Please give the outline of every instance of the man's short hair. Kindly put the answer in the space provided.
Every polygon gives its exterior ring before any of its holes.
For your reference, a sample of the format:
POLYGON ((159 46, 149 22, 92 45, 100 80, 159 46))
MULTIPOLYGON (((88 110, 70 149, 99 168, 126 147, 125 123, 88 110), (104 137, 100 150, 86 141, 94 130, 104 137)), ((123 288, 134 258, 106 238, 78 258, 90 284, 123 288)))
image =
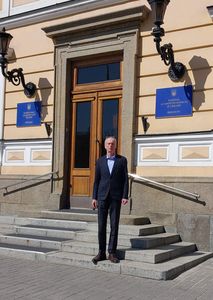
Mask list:
POLYGON ((105 142, 107 139, 111 139, 110 138, 115 140, 116 142, 117 140, 115 136, 106 136, 105 138, 105 142))
POLYGON ((115 136, 109 136, 105 137, 104 145, 106 143, 107 139, 113 139, 114 140, 116 145, 117 145, 117 140, 115 136))

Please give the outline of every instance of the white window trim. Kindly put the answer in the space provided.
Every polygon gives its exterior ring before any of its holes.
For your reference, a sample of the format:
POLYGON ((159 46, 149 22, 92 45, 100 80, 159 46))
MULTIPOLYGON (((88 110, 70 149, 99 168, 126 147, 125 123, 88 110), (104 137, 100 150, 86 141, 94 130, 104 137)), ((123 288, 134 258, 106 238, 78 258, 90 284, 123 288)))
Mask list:
POLYGON ((12 9, 12 13, 10 13, 9 6, 10 0, 3 0, 4 6, 7 4, 8 8, 4 16, 0 14, 2 20, 0 21, 1 27, 6 27, 6 29, 11 29, 36 23, 54 19, 54 18, 58 18, 72 15, 89 11, 92 9, 98 9, 111 6, 112 5, 127 3, 130 0, 76 0, 72 1, 68 0, 57 0, 59 1, 54 0, 55 5, 49 1, 49 4, 45 6, 43 5, 47 0, 39 0, 40 6, 37 3, 37 8, 34 3, 34 8, 31 3, 31 10, 29 4, 23 5, 18 10, 18 7, 12 9), (55 6, 60 3, 62 5, 55 6))
POLYGON ((3 0, 2 3, 2 10, 0 10, 0 18, 7 17, 9 15, 10 1, 6 0, 3 0))
MULTIPOLYGON (((12 4, 13 0, 10 0, 10 10, 9 15, 13 15, 22 13, 41 8, 47 7, 53 5, 59 4, 60 3, 67 2, 70 0, 57 0, 59 1, 53 0, 41 0, 30 3, 17 6, 13 7, 12 4)), ((7 1, 9 0, 4 0, 4 2, 7 1)))

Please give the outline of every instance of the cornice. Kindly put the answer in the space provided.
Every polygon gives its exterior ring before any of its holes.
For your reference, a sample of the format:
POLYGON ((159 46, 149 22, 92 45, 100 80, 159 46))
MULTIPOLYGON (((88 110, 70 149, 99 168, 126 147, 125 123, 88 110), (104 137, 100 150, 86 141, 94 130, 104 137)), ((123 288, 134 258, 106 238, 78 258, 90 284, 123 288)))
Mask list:
POLYGON ((125 25, 125 23, 130 22, 136 21, 141 22, 145 19, 150 11, 145 5, 137 6, 138 7, 128 8, 123 10, 88 18, 77 21, 73 21, 60 24, 46 27, 41 29, 46 33, 46 35, 53 39, 61 36, 73 34, 87 31, 96 30, 102 28, 110 27, 118 25, 125 25))
POLYGON ((74 15, 79 13, 83 13, 85 12, 115 5, 123 4, 129 2, 128 0, 75 0, 67 2, 61 4, 53 5, 46 7, 33 10, 15 15, 10 16, 2 18, 0 18, 0 27, 6 27, 7 30, 19 27, 26 26, 55 19, 74 15))

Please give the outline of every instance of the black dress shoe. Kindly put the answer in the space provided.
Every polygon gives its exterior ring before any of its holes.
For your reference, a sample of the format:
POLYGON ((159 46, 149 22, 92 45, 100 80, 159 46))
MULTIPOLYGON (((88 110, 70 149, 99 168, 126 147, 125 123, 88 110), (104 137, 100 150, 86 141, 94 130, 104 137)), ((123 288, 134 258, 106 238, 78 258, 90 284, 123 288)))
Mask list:
POLYGON ((113 263, 119 263, 120 261, 116 256, 114 253, 110 253, 108 257, 109 260, 113 263))
POLYGON ((104 260, 106 260, 106 254, 105 253, 101 253, 99 252, 92 260, 92 261, 96 266, 98 262, 104 260))

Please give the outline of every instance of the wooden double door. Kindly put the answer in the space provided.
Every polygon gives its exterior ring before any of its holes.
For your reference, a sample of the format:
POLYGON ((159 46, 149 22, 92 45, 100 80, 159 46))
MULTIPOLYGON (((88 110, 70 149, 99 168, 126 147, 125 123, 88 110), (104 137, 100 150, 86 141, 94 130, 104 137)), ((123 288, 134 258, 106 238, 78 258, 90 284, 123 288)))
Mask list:
POLYGON ((115 136, 118 141, 117 149, 119 152, 120 144, 120 134, 121 126, 120 121, 122 90, 120 89, 115 89, 111 90, 101 90, 94 92, 72 94, 72 125, 71 148, 71 157, 70 196, 91 196, 92 192, 94 177, 95 165, 96 159, 105 154, 104 143, 105 136, 115 136))

